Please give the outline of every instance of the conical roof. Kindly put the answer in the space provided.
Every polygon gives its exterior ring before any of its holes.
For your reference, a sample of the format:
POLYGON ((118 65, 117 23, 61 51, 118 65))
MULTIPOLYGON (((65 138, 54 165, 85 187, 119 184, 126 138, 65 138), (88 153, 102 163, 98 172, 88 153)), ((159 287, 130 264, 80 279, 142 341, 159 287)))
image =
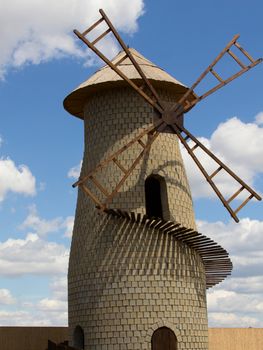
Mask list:
MULTIPOLYGON (((129 86, 120 76, 107 65, 97 71, 88 79, 81 84, 64 99, 64 108, 73 115, 83 119, 83 109, 84 105, 88 99, 88 96, 96 92, 101 89, 117 87, 123 85, 129 86)), ((134 49, 129 49, 147 77, 155 87, 163 87, 171 89, 178 94, 183 94, 188 88, 180 82, 167 73, 162 69, 147 59, 134 49)), ((139 81, 141 78, 129 58, 125 58, 117 67, 130 79, 134 81, 139 81)), ((126 55, 124 51, 122 51, 111 61, 115 64, 126 55)))

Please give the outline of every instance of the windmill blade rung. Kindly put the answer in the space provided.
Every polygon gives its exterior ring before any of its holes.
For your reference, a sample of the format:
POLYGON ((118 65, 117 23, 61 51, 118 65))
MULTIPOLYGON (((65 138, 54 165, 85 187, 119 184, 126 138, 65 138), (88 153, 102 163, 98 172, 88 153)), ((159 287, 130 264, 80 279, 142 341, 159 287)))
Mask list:
POLYGON ((184 103, 186 108, 190 107, 190 105, 191 105, 189 100, 185 100, 184 103))
POLYGON ((239 195, 245 188, 243 185, 242 187, 233 194, 227 201, 227 203, 229 203, 239 195))
POLYGON ((137 140, 140 145, 144 148, 146 147, 146 146, 142 140, 140 139, 137 140))
POLYGON ((117 66, 121 63, 127 58, 128 58, 128 55, 127 54, 123 56, 120 60, 115 63, 115 66, 117 66))
POLYGON ((252 193, 240 206, 236 209, 234 213, 235 213, 235 214, 239 211, 247 204, 249 200, 251 200, 254 196, 252 193))
POLYGON ((220 172, 223 168, 224 167, 220 166, 210 175, 210 179, 211 179, 220 172))
POLYGON ((121 171, 126 174, 128 171, 127 169, 123 167, 121 163, 115 158, 112 159, 114 163, 118 166, 121 171))
POLYGON ((92 40, 91 44, 94 45, 104 37, 110 32, 111 32, 111 29, 109 28, 93 41, 92 40))
POLYGON ((234 53, 229 49, 227 52, 243 69, 246 68, 246 64, 245 66, 234 53))
POLYGON ((249 53, 241 47, 241 45, 237 42, 234 43, 234 45, 248 58, 253 64, 255 61, 249 53))
POLYGON ((104 210, 105 208, 105 207, 93 193, 83 184, 81 184, 80 187, 97 205, 99 208, 100 209, 104 210))
POLYGON ((90 32, 104 20, 102 17, 97 21, 95 23, 82 33, 83 37, 84 36, 86 35, 90 32))
POLYGON ((222 83, 225 81, 219 76, 219 74, 212 69, 209 71, 214 75, 216 79, 222 83))
POLYGON ((198 144, 197 145, 196 143, 191 149, 191 151, 193 151, 200 146, 198 144))
POLYGON ((108 192, 100 183, 94 176, 91 176, 89 177, 90 179, 101 192, 107 197, 109 196, 109 193, 108 192))

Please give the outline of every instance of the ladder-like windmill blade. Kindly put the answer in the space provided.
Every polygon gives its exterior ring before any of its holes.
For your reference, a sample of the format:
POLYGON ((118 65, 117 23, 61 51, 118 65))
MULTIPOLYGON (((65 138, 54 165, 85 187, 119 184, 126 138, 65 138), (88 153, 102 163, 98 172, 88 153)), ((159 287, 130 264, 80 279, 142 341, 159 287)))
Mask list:
POLYGON ((262 62, 262 58, 255 60, 252 57, 247 51, 243 49, 237 41, 239 39, 239 35, 235 35, 233 38, 210 65, 206 69, 200 76, 187 92, 182 96, 178 102, 171 107, 171 111, 176 111, 180 106, 184 106, 184 111, 185 113, 190 110, 193 106, 219 89, 226 85, 246 72, 257 65, 262 62), (213 69, 216 65, 227 53, 241 68, 238 72, 230 76, 226 79, 224 79, 213 69), (198 97, 197 94, 195 99, 189 100, 189 96, 193 93, 194 89, 204 80, 208 73, 210 73, 216 78, 218 82, 216 85, 204 92, 198 97), (249 62, 249 64, 244 64, 241 60, 231 49, 234 45, 240 52, 249 62))
POLYGON ((189 154, 192 158, 212 188, 232 217, 236 222, 240 222, 236 214, 253 198, 260 200, 262 199, 258 194, 239 177, 217 157, 186 129, 183 127, 175 124, 171 125, 171 126, 186 149, 189 154), (220 171, 224 171, 230 175, 241 187, 227 199, 226 199, 213 180, 213 179, 220 171), (194 153, 194 152, 199 146, 212 160, 218 164, 218 168, 210 174, 206 171, 204 167, 200 161, 194 153), (244 191, 248 191, 248 197, 234 210, 229 204, 240 195, 244 191), (194 145, 190 147, 187 141, 189 139, 193 141, 194 145))
POLYGON ((106 210, 109 204, 125 182, 129 175, 130 175, 137 165, 147 152, 149 152, 151 146, 159 134, 166 126, 166 124, 160 120, 153 126, 145 130, 135 137, 129 142, 97 165, 93 170, 73 184, 73 188, 79 186, 83 190, 85 194, 89 196, 95 204, 97 208, 102 211, 106 210), (121 171, 122 175, 115 186, 109 190, 102 184, 96 176, 102 170, 111 164, 115 164, 121 171), (131 148, 136 142, 143 148, 141 152, 137 155, 135 159, 129 167, 123 166, 118 157, 131 148), (95 193, 89 188, 89 184, 93 186, 103 197, 103 199, 95 193), (148 137, 147 142, 143 141, 144 137, 148 137))
POLYGON ((75 29, 74 32, 77 36, 80 39, 98 56, 125 81, 142 97, 162 115, 164 108, 162 102, 157 92, 152 85, 137 62, 129 49, 125 44, 121 38, 119 34, 105 13, 101 8, 100 10, 101 18, 91 26, 82 33, 75 29), (115 64, 102 53, 95 45, 96 44, 109 33, 112 33, 118 43, 124 51, 125 55, 115 64), (126 76, 118 66, 122 62, 127 58, 129 58, 134 67, 143 81, 143 84, 139 86, 133 81, 126 76), (108 29, 101 34, 95 39, 91 41, 86 37, 93 31, 103 22, 107 24, 108 29))

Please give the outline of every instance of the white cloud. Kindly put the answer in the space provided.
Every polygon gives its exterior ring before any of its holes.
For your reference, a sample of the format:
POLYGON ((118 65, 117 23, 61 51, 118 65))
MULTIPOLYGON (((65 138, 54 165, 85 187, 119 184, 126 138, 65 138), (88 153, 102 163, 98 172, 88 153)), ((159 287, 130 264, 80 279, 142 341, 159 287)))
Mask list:
POLYGON ((49 233, 56 232, 60 229, 62 225, 64 225, 62 218, 56 218, 51 220, 47 220, 40 218, 37 212, 36 206, 32 205, 29 209, 29 214, 22 224, 20 226, 21 229, 28 229, 34 230, 34 234, 35 232, 39 237, 43 237, 49 233))
POLYGON ((16 276, 28 274, 44 275, 57 275, 66 273, 68 261, 68 250, 64 245, 53 242, 48 242, 40 238, 35 234, 29 234, 23 239, 13 239, 11 238, 3 242, 0 242, 0 275, 5 276, 16 276))
MULTIPOLYGON (((98 9, 103 8, 117 28, 122 31, 131 34, 137 30, 137 20, 143 13, 143 0, 116 0, 112 1, 102 0, 65 0, 62 2, 55 2, 51 0, 25 0, 22 2, 18 0, 13 0, 5 2, 0 2, 0 27, 2 35, 2 39, 0 45, 1 56, 0 61, 0 77, 4 78, 4 75, 9 68, 15 67, 20 67, 26 64, 38 64, 56 58, 67 56, 82 58, 87 62, 92 63, 93 60, 91 54, 78 45, 72 32, 75 27, 81 31, 85 29, 98 19, 100 16, 98 9)), ((102 44, 109 54, 116 54, 116 46, 110 38, 102 44)))
POLYGON ((262 313, 263 309, 263 296, 262 294, 237 291, 233 291, 225 289, 226 285, 225 282, 223 287, 219 286, 207 293, 207 300, 208 310, 209 326, 224 327, 262 327, 263 325, 262 313))
POLYGON ((66 228, 64 236, 70 238, 72 237, 73 228, 74 224, 74 217, 72 216, 70 216, 66 218, 63 225, 66 228))
POLYGON ((33 319, 32 315, 28 312, 24 311, 14 311, 4 310, 0 310, 0 322, 1 326, 20 326, 31 325, 32 327, 32 324, 37 325, 43 325, 43 324, 39 319, 37 323, 33 323, 33 319))
MULTIPOLYGON (((45 296, 37 299, 32 297, 31 292, 28 297, 25 292, 16 299, 12 295, 8 289, 0 289, 0 302, 3 306, 0 312, 0 325, 27 326, 66 326, 68 322, 67 309, 67 271, 69 251, 64 245, 56 242, 51 242, 44 239, 48 233, 64 230, 69 237, 74 219, 71 215, 65 219, 57 218, 50 220, 41 219, 34 205, 29 208, 29 214, 20 227, 31 231, 22 239, 18 239, 10 238, 4 241, 0 242, 0 276, 12 278, 31 275, 31 278, 37 277, 36 284, 41 275, 44 275, 51 280, 49 287, 50 293, 45 296)), ((16 285, 20 286, 18 280, 16 285)))
POLYGON ((59 325, 66 326, 68 323, 68 319, 67 284, 67 278, 65 274, 61 277, 54 277, 49 285, 50 290, 50 294, 51 294, 49 298, 44 298, 38 301, 35 305, 31 305, 35 310, 35 314, 39 316, 36 316, 46 320, 46 324, 53 325, 59 325))
POLYGON ((255 118, 255 121, 257 125, 262 125, 263 123, 263 112, 261 112, 257 114, 255 118))
POLYGON ((73 167, 69 169, 68 173, 68 177, 74 179, 78 179, 80 174, 80 172, 82 165, 82 159, 79 164, 74 166, 73 167))
POLYGON ((262 324, 257 318, 249 316, 242 316, 238 314, 230 313, 209 313, 208 320, 209 318, 209 326, 212 327, 238 327, 236 328, 243 327, 260 327, 263 325, 262 324))
POLYGON ((229 312, 235 312, 239 313, 241 312, 245 314, 250 313, 256 313, 254 312, 262 313, 263 309, 263 296, 261 295, 256 297, 252 294, 245 294, 222 289, 220 290, 216 290, 209 292, 208 297, 208 307, 211 312, 217 311, 218 312, 224 312, 226 309, 229 312))
POLYGON ((29 206, 29 213, 24 222, 18 227, 21 229, 30 229, 31 233, 35 234, 39 237, 42 238, 46 236, 51 233, 55 233, 61 230, 64 230, 64 236, 71 239, 74 222, 74 216, 69 216, 64 219, 61 217, 54 218, 49 220, 41 218, 38 213, 35 205, 29 206))
POLYGON ((8 158, 7 159, 1 158, 0 161, 0 202, 3 201, 8 192, 12 192, 26 195, 30 195, 32 196, 36 194, 36 181, 30 170, 26 165, 22 165, 16 166, 12 160, 8 158))
MULTIPOLYGON (((8 302, 2 303, 5 304, 5 310, 0 310, 0 325, 25 326, 67 326, 68 322, 68 318, 67 311, 68 307, 67 302, 67 278, 64 274, 63 277, 54 277, 49 285, 50 291, 50 298, 44 298, 37 300, 33 300, 27 301, 27 296, 23 295, 16 304, 15 306, 12 305, 12 309, 8 308, 8 304, 14 304, 16 300, 12 297, 10 292, 4 294, 10 295, 8 302)), ((0 302, 3 301, 1 297, 3 293, 2 294, 0 289, 0 302)))
MULTIPOLYGON (((262 126, 263 113, 261 112, 255 118, 254 123, 245 123, 236 117, 231 118, 225 122, 220 124, 212 135, 210 139, 202 138, 198 139, 209 149, 243 180, 249 184, 247 185, 253 186, 258 175, 263 172, 263 130, 262 126)), ((214 192, 184 148, 182 153, 185 163, 187 172, 191 186, 194 198, 207 197, 214 198, 214 192)), ((234 181, 232 181, 230 176, 222 171, 212 179, 226 197, 230 196, 241 186, 234 181)), ((195 152, 195 154, 210 174, 219 166, 214 162, 202 151, 198 148, 195 152)))
POLYGON ((0 322, 1 326, 33 326, 31 325, 38 326, 67 326, 67 312, 60 312, 62 311, 57 312, 49 313, 42 311, 42 312, 34 305, 32 309, 12 311, 8 310, 0 310, 0 322))
POLYGON ((3 139, 0 134, 0 147, 1 147, 3 143, 3 139))
POLYGON ((67 276, 64 276, 60 277, 55 277, 53 278, 51 283, 50 284, 50 288, 53 300, 54 299, 56 299, 62 301, 67 301, 67 276))
POLYGON ((82 161, 79 161, 81 162, 77 165, 71 168, 68 172, 67 176, 70 178, 77 179, 79 178, 82 165, 82 161))
POLYGON ((228 278, 224 283, 223 287, 228 290, 242 293, 257 294, 263 295, 263 274, 258 276, 234 277, 228 278))
POLYGON ((70 237, 72 230, 74 219, 73 215, 65 218, 66 219, 58 218, 48 220, 40 218, 35 205, 34 205, 29 208, 29 213, 24 222, 20 225, 20 229, 25 229, 29 230, 24 238, 20 239, 9 238, 8 240, 1 242, 0 240, 0 275, 7 276, 16 276, 32 274, 39 275, 43 274, 52 276, 56 276, 65 274, 67 270, 69 251, 64 245, 48 241, 44 239, 47 235, 47 234, 61 231, 65 231, 64 236, 70 237))
POLYGON ((0 289, 0 304, 4 305, 8 305, 15 304, 16 300, 12 295, 11 292, 7 289, 0 289))
POLYGON ((40 311, 56 312, 67 311, 67 301, 62 301, 57 299, 53 299, 45 298, 39 301, 41 302, 38 303, 38 307, 40 311))
POLYGON ((247 169, 251 169, 252 174, 258 171, 263 173, 263 152, 262 148, 263 140, 263 129, 256 123, 245 123, 236 117, 234 117, 219 125, 215 132, 212 134, 211 141, 212 147, 215 149, 219 149, 226 159, 237 167, 241 163, 245 164, 240 167, 246 174, 247 169))

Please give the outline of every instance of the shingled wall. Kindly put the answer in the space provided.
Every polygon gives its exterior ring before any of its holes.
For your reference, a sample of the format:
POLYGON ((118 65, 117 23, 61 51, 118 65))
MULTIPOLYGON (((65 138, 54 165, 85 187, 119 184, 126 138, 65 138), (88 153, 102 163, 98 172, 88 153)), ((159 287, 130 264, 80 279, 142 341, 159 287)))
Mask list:
MULTIPOLYGON (((70 345, 74 345, 73 335, 77 325, 83 329, 85 337, 85 349, 115 349, 150 350, 152 334, 159 328, 168 327, 173 331, 178 341, 178 350, 189 349, 207 349, 206 281, 203 262, 195 250, 163 233, 136 223, 130 224, 100 215, 89 198, 79 190, 69 265, 68 282, 70 345)), ((90 97, 85 108, 85 148, 81 176, 85 176, 100 161, 123 145, 145 128, 151 126, 154 117, 152 108, 145 104, 143 100, 129 88, 113 88, 90 97)), ((186 176, 177 138, 174 134, 161 133, 152 146, 149 155, 146 155, 129 177, 111 204, 111 208, 117 208, 145 214, 145 179, 151 174, 164 177, 167 187, 167 202, 166 219, 181 223, 188 228, 195 228, 195 223, 191 195, 186 176)), ((111 193, 111 186, 118 182, 119 168, 113 164, 95 178, 111 193)), ((141 144, 136 144, 121 155, 118 159, 124 168, 128 168, 142 149, 141 144)), ((165 102, 171 103, 173 97, 166 91, 160 91, 165 102)), ((87 186, 99 196, 99 192, 90 184, 87 186)))

